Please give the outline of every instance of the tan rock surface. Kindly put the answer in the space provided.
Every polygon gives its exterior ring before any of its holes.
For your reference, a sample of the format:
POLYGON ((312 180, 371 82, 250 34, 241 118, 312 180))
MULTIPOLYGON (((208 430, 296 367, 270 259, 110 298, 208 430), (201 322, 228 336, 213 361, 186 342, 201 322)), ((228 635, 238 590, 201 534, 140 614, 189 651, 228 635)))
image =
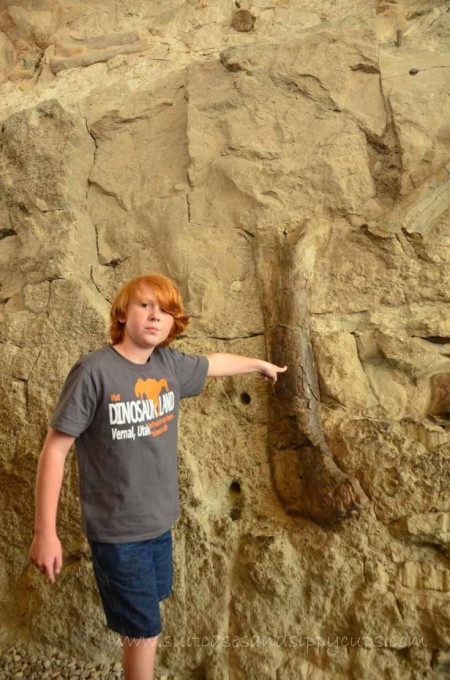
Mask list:
POLYGON ((192 352, 228 351, 261 356, 289 355, 289 378, 271 391, 253 375, 210 381, 201 397, 184 405, 180 449, 180 481, 183 512, 175 530, 175 591, 165 605, 159 664, 184 678, 278 680, 354 678, 446 678, 450 640, 449 579, 450 249, 449 149, 450 15, 445 0, 347 1, 290 0, 239 2, 254 20, 250 31, 238 31, 231 22, 238 6, 229 0, 91 1, 0 1, 0 187, 1 504, 0 621, 4 648, 19 640, 38 652, 55 647, 95 663, 120 657, 115 637, 106 630, 95 590, 88 547, 79 530, 75 457, 69 458, 58 518, 66 562, 57 586, 46 585, 26 560, 32 533, 34 476, 39 449, 61 382, 77 356, 107 342, 108 305, 118 285, 135 274, 155 270, 177 279, 193 321, 181 346, 192 352), (319 481, 335 500, 322 496, 319 481), (356 496, 339 498, 343 488, 356 496))

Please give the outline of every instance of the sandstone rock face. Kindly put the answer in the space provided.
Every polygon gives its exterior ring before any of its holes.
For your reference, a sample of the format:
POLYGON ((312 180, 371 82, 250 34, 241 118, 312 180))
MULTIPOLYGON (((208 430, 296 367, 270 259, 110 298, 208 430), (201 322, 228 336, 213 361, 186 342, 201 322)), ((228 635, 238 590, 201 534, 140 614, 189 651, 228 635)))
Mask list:
POLYGON ((448 677, 450 635, 450 477, 450 157, 450 14, 445 0, 350 1, 286 0, 232 3, 228 0, 80 2, 14 0, 0 4, 0 238, 2 555, 0 585, 2 643, 18 639, 39 651, 52 645, 91 661, 120 657, 116 639, 106 628, 94 585, 88 545, 80 533, 75 458, 68 460, 58 519, 66 564, 56 586, 47 586, 26 559, 32 534, 34 472, 48 420, 66 372, 80 355, 107 342, 108 306, 118 286, 135 275, 153 270, 173 277, 179 284, 193 321, 179 345, 190 352, 226 351, 287 361, 290 370, 272 391, 253 375, 209 381, 202 396, 183 405, 180 448, 181 517, 175 528, 176 583, 173 596, 164 605, 164 629, 158 662, 182 677, 241 680, 448 677))

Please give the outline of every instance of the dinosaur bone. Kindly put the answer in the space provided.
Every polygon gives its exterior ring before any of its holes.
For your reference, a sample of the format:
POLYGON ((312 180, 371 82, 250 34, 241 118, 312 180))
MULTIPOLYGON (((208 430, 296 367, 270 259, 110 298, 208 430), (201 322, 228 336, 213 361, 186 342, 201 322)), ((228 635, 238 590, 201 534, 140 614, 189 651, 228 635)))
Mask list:
POLYGON ((418 234, 425 236, 436 223, 444 212, 450 208, 450 162, 437 171, 406 197, 398 202, 391 210, 381 216, 376 223, 368 225, 370 232, 378 236, 390 236, 403 230, 409 234, 418 234))
POLYGON ((96 63, 105 62, 115 56, 128 54, 142 52, 148 49, 148 43, 144 40, 140 40, 137 32, 132 33, 108 34, 94 37, 79 41, 67 41, 58 45, 57 50, 63 56, 56 56, 50 59, 50 69, 55 75, 59 72, 66 69, 89 66, 96 63))
POLYGON ((280 249, 280 287, 274 297, 277 301, 275 322, 271 330, 272 361, 280 365, 288 364, 289 370, 276 382, 275 397, 271 408, 270 439, 271 466, 276 490, 288 513, 300 515, 322 522, 330 522, 342 520, 365 505, 368 500, 358 481, 350 477, 339 469, 325 440, 321 425, 319 412, 320 398, 318 377, 308 327, 308 310, 307 277, 301 267, 301 237, 294 243, 286 243, 280 249))

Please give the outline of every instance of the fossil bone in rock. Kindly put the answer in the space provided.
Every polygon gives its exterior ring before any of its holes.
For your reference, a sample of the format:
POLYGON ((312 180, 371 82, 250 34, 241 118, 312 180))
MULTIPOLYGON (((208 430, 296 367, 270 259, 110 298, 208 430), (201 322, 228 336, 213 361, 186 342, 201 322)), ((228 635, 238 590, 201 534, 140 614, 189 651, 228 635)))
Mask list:
POLYGON ((93 64, 107 61, 115 56, 128 54, 145 51, 148 47, 146 40, 139 40, 139 35, 135 32, 130 33, 112 34, 108 34, 82 40, 66 42, 62 43, 57 46, 57 55, 50 60, 50 69, 55 75, 59 72, 66 69, 88 66, 93 64))
POLYGON ((426 236, 437 222, 443 213, 450 208, 450 162, 436 171, 412 192, 396 204, 391 210, 384 214, 374 223, 368 225, 370 232, 377 236, 387 237, 402 231, 409 235, 426 236))
POLYGON ((275 395, 271 408, 270 440, 271 466, 276 489, 283 504, 289 513, 300 515, 322 522, 330 522, 342 520, 365 505, 368 500, 358 481, 350 477, 339 469, 325 440, 320 421, 319 407, 320 401, 318 377, 308 327, 308 298, 307 277, 301 267, 301 238, 295 237, 294 244, 288 241, 280 247, 279 270, 280 274, 279 289, 275 297, 277 301, 276 313, 270 334, 273 361, 281 365, 287 364, 289 369, 276 384, 275 395))

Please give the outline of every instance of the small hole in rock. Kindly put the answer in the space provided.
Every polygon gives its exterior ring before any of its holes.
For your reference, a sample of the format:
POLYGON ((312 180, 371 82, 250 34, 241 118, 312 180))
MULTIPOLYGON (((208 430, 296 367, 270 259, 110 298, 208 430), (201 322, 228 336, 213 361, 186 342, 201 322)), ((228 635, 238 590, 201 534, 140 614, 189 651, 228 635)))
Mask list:
POLYGON ((450 420, 450 373, 448 372, 433 375, 430 380, 431 394, 430 402, 428 408, 428 415, 433 416, 437 416, 441 419, 446 420, 450 420))
POLYGON ((241 508, 232 508, 230 512, 230 518, 234 521, 240 519, 242 511, 241 508))
POLYGON ((240 394, 240 399, 241 403, 246 405, 250 404, 251 400, 251 398, 249 394, 245 392, 244 392, 240 394))
POLYGON ((241 487, 239 482, 234 480, 230 485, 230 493, 232 493, 237 494, 241 492, 241 487))

